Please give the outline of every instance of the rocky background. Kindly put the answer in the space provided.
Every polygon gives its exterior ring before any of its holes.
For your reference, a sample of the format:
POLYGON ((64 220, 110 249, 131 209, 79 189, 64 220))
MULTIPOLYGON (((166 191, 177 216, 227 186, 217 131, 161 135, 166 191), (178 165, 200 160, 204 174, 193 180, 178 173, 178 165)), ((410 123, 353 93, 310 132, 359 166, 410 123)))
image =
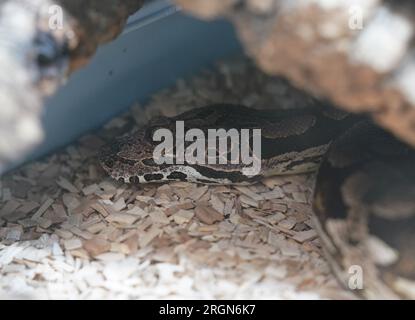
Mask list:
POLYGON ((320 96, 327 97, 339 106, 349 111, 370 113, 379 124, 395 133, 398 137, 415 146, 415 70, 413 46, 415 5, 414 1, 348 0, 177 0, 185 9, 202 18, 209 19, 219 16, 226 16, 234 23, 247 51, 265 72, 285 76, 298 86, 320 96))
MULTIPOLYGON (((225 17, 233 22, 247 52, 263 70, 270 74, 283 75, 297 86, 319 96, 328 98, 345 110, 368 113, 381 125, 403 140, 415 146, 415 69, 413 48, 415 4, 411 1, 371 0, 175 0, 183 9, 203 19, 225 17)), ((0 100, 0 165, 23 154, 42 140, 42 131, 39 121, 43 97, 52 93, 65 77, 72 71, 84 65, 93 54, 100 43, 111 40, 120 32, 127 18, 142 6, 143 0, 2 0, 0 4, 0 100), (59 12, 60 7, 64 18, 63 28, 52 28, 60 23, 50 18, 59 12)))
POLYGON ((6 164, 23 155, 42 141, 43 133, 40 121, 44 98, 55 92, 58 86, 62 84, 70 73, 86 64, 97 49, 98 45, 114 38, 120 33, 128 17, 142 6, 144 0, 0 0, 0 142, 0 173, 6 164))

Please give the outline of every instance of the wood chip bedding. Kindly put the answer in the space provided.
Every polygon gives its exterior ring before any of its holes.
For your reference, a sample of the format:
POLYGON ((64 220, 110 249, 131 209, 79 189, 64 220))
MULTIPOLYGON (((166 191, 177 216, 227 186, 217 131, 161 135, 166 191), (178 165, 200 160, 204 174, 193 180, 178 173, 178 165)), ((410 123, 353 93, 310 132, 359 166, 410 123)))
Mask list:
POLYGON ((162 185, 127 185, 112 180, 104 174, 97 163, 96 152, 106 141, 119 134, 133 130, 157 114, 172 116, 194 107, 200 107, 213 102, 241 103, 251 107, 278 107, 287 108, 303 104, 309 97, 288 85, 284 80, 267 76, 259 71, 247 59, 239 58, 219 63, 213 71, 204 71, 187 81, 180 79, 175 87, 156 93, 146 106, 135 105, 128 113, 113 120, 97 133, 84 136, 75 144, 41 161, 32 163, 2 177, 0 183, 0 298, 47 299, 138 299, 142 298, 243 299, 276 299, 349 298, 348 294, 339 288, 322 256, 319 240, 310 223, 310 198, 314 179, 312 175, 269 178, 254 186, 206 186, 180 182, 162 185))

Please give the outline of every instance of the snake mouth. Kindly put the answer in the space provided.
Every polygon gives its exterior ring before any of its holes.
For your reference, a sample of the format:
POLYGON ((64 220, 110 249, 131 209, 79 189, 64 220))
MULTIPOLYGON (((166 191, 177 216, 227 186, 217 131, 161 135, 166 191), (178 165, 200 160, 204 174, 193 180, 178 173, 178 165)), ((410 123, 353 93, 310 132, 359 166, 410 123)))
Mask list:
POLYGON ((127 137, 122 137, 116 139, 105 145, 101 148, 98 154, 98 160, 101 166, 106 173, 116 180, 123 180, 126 182, 130 182, 130 180, 137 176, 142 174, 142 170, 138 167, 140 163, 136 160, 133 160, 123 156, 123 152, 128 151, 129 147, 132 145, 131 138, 127 137))
POLYGON ((117 140, 112 142, 106 145, 101 148, 98 154, 98 160, 101 166, 108 174, 113 175, 115 174, 117 170, 116 171, 117 166, 120 162, 117 155, 120 151, 120 145, 117 140))

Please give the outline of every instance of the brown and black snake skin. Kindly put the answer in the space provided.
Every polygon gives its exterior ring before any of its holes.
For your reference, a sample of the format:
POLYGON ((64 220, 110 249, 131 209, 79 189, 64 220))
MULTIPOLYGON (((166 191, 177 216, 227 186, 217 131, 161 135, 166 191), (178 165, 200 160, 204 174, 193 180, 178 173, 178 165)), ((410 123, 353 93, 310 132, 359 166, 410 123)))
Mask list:
POLYGON ((172 118, 159 118, 152 121, 144 128, 132 135, 119 138, 101 150, 100 160, 103 167, 114 179, 140 183, 150 182, 183 181, 207 184, 247 184, 254 183, 267 176, 317 171, 313 208, 315 227, 321 239, 324 253, 335 275, 342 284, 360 297, 371 299, 415 299, 415 150, 401 142, 366 119, 345 113, 324 105, 291 110, 256 110, 237 105, 219 104, 193 110, 172 118), (255 177, 242 174, 243 165, 239 164, 156 164, 153 159, 153 152, 158 142, 152 141, 153 133, 160 128, 170 129, 174 134, 176 121, 184 121, 186 129, 197 128, 206 133, 210 129, 261 129, 261 143, 262 147, 261 170, 255 177), (355 277, 361 271, 362 286, 356 286, 355 277))

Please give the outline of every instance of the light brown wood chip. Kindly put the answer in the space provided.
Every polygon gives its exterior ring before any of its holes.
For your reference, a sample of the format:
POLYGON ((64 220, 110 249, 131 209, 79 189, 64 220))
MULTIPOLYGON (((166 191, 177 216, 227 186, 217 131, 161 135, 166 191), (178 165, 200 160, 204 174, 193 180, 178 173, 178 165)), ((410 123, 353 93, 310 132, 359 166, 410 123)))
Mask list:
POLYGON ((50 198, 46 200, 36 212, 31 218, 35 220, 41 217, 49 207, 53 204, 54 200, 50 198))
POLYGON ((88 240, 83 243, 83 247, 90 255, 94 257, 106 252, 108 252, 111 248, 111 244, 107 240, 99 238, 95 238, 88 240))
POLYGON ((15 212, 17 208, 18 208, 22 205, 21 204, 20 202, 13 199, 13 200, 8 201, 3 207, 0 212, 0 216, 6 216, 11 214, 15 212))
POLYGON ((72 183, 65 178, 61 177, 55 182, 60 186, 60 187, 69 192, 74 193, 78 193, 79 191, 72 183))
POLYGON ((64 242, 64 246, 66 250, 74 250, 82 248, 82 241, 79 239, 75 238, 73 239, 65 240, 64 242))
POLYGON ((136 221, 137 221, 139 217, 134 215, 127 214, 121 213, 113 213, 105 218, 109 222, 114 222, 126 225, 131 225, 136 221))
POLYGON ((219 222, 224 220, 224 215, 219 212, 213 208, 212 207, 202 206, 197 206, 195 209, 195 213, 199 220, 206 224, 211 225, 217 222, 219 222))
POLYGON ((194 214, 192 211, 184 210, 182 209, 177 212, 177 213, 173 215, 173 219, 176 223, 180 225, 188 223, 193 218, 194 214))
POLYGON ((301 243, 314 239, 317 237, 317 234, 315 230, 311 229, 310 230, 298 232, 296 234, 291 238, 301 243))

